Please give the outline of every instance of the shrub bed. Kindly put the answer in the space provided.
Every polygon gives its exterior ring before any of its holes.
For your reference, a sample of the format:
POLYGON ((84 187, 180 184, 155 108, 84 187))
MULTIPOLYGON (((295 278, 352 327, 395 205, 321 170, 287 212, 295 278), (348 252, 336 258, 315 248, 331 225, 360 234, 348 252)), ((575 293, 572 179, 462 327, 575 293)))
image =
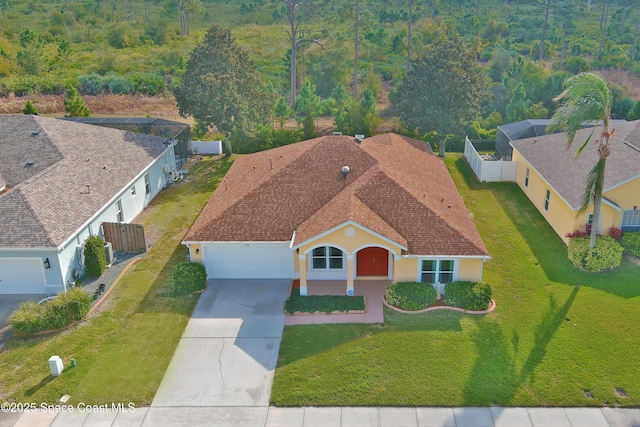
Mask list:
POLYGON ((622 237, 622 245, 625 251, 635 256, 640 257, 640 231, 636 232, 626 232, 622 237))
POLYGON ((90 310, 91 298, 82 288, 71 288, 65 293, 58 294, 54 299, 47 301, 40 305, 33 301, 28 301, 22 304, 15 310, 11 314, 9 320, 17 334, 30 335, 43 331, 61 329, 76 321, 82 320, 90 310))
POLYGON ((177 264, 174 268, 171 279, 171 288, 174 293, 185 293, 204 289, 206 286, 206 270, 204 266, 199 263, 183 261, 177 264))
POLYGON ((597 237, 594 248, 589 247, 590 241, 588 236, 586 237, 575 237, 570 240, 568 248, 568 256, 573 265, 589 272, 597 272, 612 269, 618 267, 622 261, 623 248, 616 240, 611 237, 605 236, 597 237))
POLYGON ((415 282, 397 282, 388 286, 386 292, 386 299, 389 304, 408 311, 418 311, 436 303, 437 295, 434 287, 430 284, 415 282))
POLYGON ((363 296, 351 296, 341 295, 337 296, 329 295, 317 296, 319 295, 301 296, 298 288, 292 290, 290 297, 285 302, 284 307, 285 313, 292 314, 296 312, 310 313, 319 312, 330 313, 335 311, 344 312, 352 310, 364 311, 366 308, 363 296))
POLYGON ((95 235, 89 237, 85 242, 84 251, 85 265, 86 275, 98 277, 105 271, 107 262, 104 242, 100 236, 95 235))
POLYGON ((492 298, 492 291, 490 285, 478 282, 464 281, 456 281, 445 285, 443 294, 444 296, 444 303, 448 305, 474 311, 479 311, 488 309, 490 303, 492 298))

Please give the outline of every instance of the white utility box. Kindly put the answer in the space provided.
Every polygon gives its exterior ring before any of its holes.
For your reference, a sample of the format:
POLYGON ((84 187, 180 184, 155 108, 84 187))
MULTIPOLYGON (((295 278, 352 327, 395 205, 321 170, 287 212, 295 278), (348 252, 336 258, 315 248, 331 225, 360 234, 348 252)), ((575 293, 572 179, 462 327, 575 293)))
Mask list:
POLYGON ((59 376, 62 372, 64 368, 62 359, 59 356, 55 355, 49 358, 49 363, 51 374, 51 376, 55 377, 59 376))

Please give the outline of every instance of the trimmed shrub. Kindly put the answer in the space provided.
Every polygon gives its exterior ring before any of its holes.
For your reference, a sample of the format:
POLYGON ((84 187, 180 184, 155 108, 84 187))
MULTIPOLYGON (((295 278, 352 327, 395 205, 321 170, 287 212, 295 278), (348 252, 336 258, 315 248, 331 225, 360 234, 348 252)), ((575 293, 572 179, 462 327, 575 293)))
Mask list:
POLYGON ((397 282, 388 286, 386 292, 386 299, 388 303, 399 308, 410 311, 417 311, 425 308, 431 305, 435 304, 437 297, 435 289, 431 284, 414 282, 397 282))
POLYGON ((462 308, 469 310, 478 311, 485 310, 488 308, 492 298, 492 290, 490 285, 478 282, 464 281, 456 281, 445 285, 444 290, 444 301, 446 305, 462 308))
POLYGON ((594 248, 589 248, 590 241, 589 237, 575 237, 570 240, 568 248, 568 256, 570 261, 578 268, 591 272, 597 272, 612 269, 619 266, 622 259, 623 248, 614 238, 601 236, 597 238, 594 248))
POLYGON ((351 310, 365 310, 366 307, 363 296, 329 295, 323 295, 301 296, 299 288, 292 290, 291 294, 284 305, 284 309, 287 313, 292 314, 296 312, 312 313, 319 312, 330 313, 335 311, 344 312, 351 310))
POLYGON ((63 328, 76 321, 82 320, 89 312, 91 301, 91 297, 81 288, 71 288, 65 293, 60 293, 53 299, 45 302, 39 305, 33 301, 28 301, 22 304, 10 315, 9 320, 15 331, 20 334, 26 335, 30 335, 47 330, 55 330, 63 328))
POLYGON ((622 245, 625 251, 635 256, 640 257, 640 231, 636 232, 626 232, 622 237, 622 245))
POLYGON ((206 270, 204 266, 199 263, 183 261, 177 264, 174 268, 171 279, 171 288, 174 293, 185 293, 204 289, 206 285, 206 270))
POLYGON ((98 277, 105 271, 107 262, 104 242, 100 236, 94 235, 96 236, 90 236, 85 242, 84 250, 85 266, 86 275, 98 277))

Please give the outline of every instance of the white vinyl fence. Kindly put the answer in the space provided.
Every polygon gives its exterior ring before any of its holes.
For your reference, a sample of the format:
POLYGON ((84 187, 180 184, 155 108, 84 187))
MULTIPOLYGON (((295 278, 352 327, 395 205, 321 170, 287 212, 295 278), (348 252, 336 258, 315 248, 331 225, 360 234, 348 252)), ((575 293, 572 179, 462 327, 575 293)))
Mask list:
POLYGON ((222 141, 191 141, 191 146, 194 154, 212 154, 216 155, 218 154, 222 154, 222 141))
POLYGON ((466 136, 464 155, 470 165, 481 182, 494 182, 507 181, 511 182, 515 181, 516 165, 516 161, 509 161, 495 160, 493 156, 489 155, 484 156, 480 156, 473 145, 466 136))

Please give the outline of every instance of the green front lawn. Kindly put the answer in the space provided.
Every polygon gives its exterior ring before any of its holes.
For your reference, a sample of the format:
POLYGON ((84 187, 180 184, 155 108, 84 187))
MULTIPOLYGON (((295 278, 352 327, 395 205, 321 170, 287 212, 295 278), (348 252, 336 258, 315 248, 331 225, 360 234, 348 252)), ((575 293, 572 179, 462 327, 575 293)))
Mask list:
POLYGON ((169 284, 172 267, 186 258, 187 250, 180 243, 184 235, 232 163, 226 159, 215 161, 206 158, 191 169, 188 181, 162 191, 139 218, 148 233, 159 236, 147 255, 126 273, 95 316, 68 330, 35 338, 13 338, 0 352, 0 401, 7 402, 56 404, 63 394, 71 394, 70 404, 84 403, 89 404, 133 403, 137 405, 150 404, 158 387, 198 299, 198 295, 171 296, 169 284), (49 374, 48 358, 52 355, 59 355, 67 367, 60 377, 53 379, 49 374), (69 368, 70 357, 76 358, 77 367, 69 368))
POLYGON ((290 326, 285 328, 271 398, 273 404, 281 406, 317 405, 468 406, 502 405, 507 406, 636 406, 640 404, 640 328, 636 325, 640 306, 640 267, 626 260, 613 272, 591 274, 575 269, 568 260, 566 247, 516 185, 511 183, 478 184, 472 172, 461 155, 447 155, 445 162, 474 218, 492 258, 485 266, 483 281, 491 284, 498 309, 486 316, 473 316, 450 312, 433 312, 416 315, 403 315, 385 309, 385 325, 346 324, 290 326), (616 388, 623 388, 628 398, 616 397, 616 388), (584 390, 593 393, 595 399, 586 399, 584 390))

